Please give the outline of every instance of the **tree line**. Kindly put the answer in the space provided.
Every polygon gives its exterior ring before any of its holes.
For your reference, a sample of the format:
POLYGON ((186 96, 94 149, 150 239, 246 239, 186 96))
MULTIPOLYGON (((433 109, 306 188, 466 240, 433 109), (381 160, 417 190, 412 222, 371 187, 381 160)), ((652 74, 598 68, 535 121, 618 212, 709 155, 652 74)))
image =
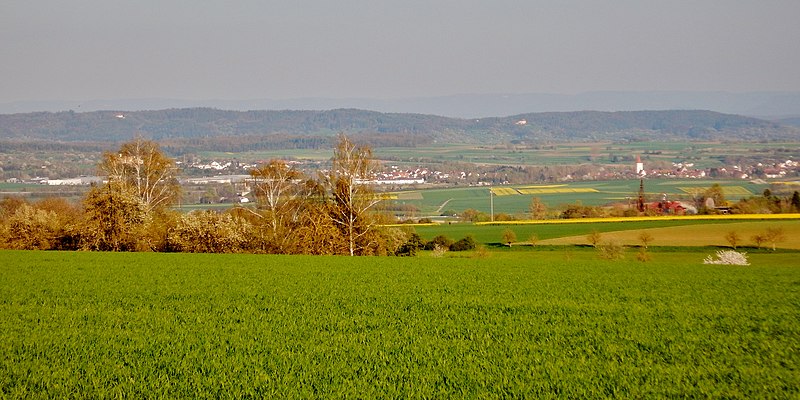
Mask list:
POLYGON ((156 142, 140 139, 124 144, 117 151, 104 153, 98 169, 108 179, 102 184, 93 186, 77 205, 60 198, 49 198, 33 204, 19 198, 7 198, 0 202, 0 245, 6 248, 112 251, 209 252, 243 252, 285 254, 381 255, 407 253, 409 246, 425 245, 405 229, 382 227, 383 218, 375 209, 381 199, 366 182, 374 175, 376 166, 369 146, 357 144, 340 134, 333 153, 331 168, 310 177, 281 160, 273 160, 254 169, 250 172, 252 188, 257 200, 254 207, 235 207, 223 212, 204 210, 180 213, 171 208, 180 198, 180 186, 176 178, 178 170, 175 161, 164 154, 156 142))

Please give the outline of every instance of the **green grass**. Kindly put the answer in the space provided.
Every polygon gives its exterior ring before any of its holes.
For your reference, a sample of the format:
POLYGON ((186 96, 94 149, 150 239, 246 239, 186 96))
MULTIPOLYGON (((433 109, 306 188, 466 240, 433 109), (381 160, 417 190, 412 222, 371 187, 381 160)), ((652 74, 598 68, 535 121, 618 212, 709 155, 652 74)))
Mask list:
POLYGON ((656 253, 651 263, 600 261, 593 251, 578 249, 566 251, 502 251, 487 259, 418 257, 400 258, 290 257, 245 255, 123 254, 4 251, 0 257, 0 398, 89 398, 304 397, 417 398, 512 397, 531 398, 664 397, 791 398, 800 395, 797 373, 800 363, 800 268, 795 267, 796 253, 753 254, 750 267, 701 265, 705 251, 656 253))
MULTIPOLYGON (((734 220, 656 220, 654 221, 603 222, 564 224, 496 225, 476 225, 465 223, 417 226, 413 229, 424 239, 429 240, 438 235, 444 235, 454 239, 458 239, 467 235, 472 235, 476 242, 485 244, 500 243, 503 231, 510 229, 515 233, 519 241, 526 241, 533 233, 541 240, 583 235, 593 232, 637 231, 645 229, 703 225, 720 226, 720 237, 726 232, 725 228, 726 224, 741 222, 734 220)), ((785 224, 790 227, 795 227, 799 225, 797 221, 792 221, 785 224)), ((780 224, 784 222, 773 222, 780 224)))

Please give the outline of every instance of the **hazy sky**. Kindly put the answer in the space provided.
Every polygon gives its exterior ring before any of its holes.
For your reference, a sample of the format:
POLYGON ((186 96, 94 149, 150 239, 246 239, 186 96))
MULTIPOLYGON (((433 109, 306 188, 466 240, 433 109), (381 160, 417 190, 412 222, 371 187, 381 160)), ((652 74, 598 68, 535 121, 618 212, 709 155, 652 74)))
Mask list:
POLYGON ((231 99, 321 97, 362 97, 391 98, 476 93, 574 93, 603 90, 800 91, 800 0, 663 0, 653 1, 557 0, 547 1, 469 0, 205 1, 148 0, 126 1, 100 0, 1 0, 0 11, 0 102, 140 98, 231 99))

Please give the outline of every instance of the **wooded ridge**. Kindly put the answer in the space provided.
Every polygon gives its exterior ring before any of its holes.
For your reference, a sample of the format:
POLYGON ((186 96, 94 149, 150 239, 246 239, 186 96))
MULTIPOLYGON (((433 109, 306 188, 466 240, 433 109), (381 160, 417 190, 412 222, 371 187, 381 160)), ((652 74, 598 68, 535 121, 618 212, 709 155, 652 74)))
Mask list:
POLYGON ((212 147, 222 146, 229 151, 235 151, 238 142, 246 149, 258 142, 268 148, 327 147, 337 133, 345 133, 376 146, 412 146, 434 142, 475 143, 539 142, 607 140, 795 140, 800 133, 800 129, 750 117, 698 110, 600 112, 594 111, 533 113, 478 119, 462 119, 420 114, 384 113, 354 109, 340 109, 324 111, 230 111, 207 108, 187 108, 149 111, 44 112, 0 115, 0 139, 12 142, 40 141, 59 142, 120 142, 142 137, 165 143, 202 145, 212 147))

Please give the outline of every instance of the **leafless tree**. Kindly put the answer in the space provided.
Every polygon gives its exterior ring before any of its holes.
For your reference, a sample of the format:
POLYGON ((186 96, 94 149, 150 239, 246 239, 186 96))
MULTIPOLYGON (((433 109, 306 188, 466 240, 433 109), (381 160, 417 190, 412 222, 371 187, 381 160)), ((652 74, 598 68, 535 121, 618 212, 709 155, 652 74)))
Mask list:
POLYGON ((180 193, 180 188, 176 179, 177 169, 175 162, 164 154, 155 142, 138 138, 131 142, 124 143, 117 152, 106 152, 99 166, 100 171, 108 177, 109 182, 115 182, 119 187, 131 192, 138 196, 144 207, 145 213, 149 213, 155 209, 165 207, 176 201, 180 193))
POLYGON ((367 252, 370 247, 375 245, 371 239, 372 234, 376 224, 368 212, 381 200, 375 193, 368 181, 374 177, 376 167, 370 147, 355 144, 344 135, 340 135, 334 151, 331 168, 328 173, 323 175, 323 180, 332 199, 330 215, 335 224, 342 230, 348 244, 348 251, 351 256, 367 252))

